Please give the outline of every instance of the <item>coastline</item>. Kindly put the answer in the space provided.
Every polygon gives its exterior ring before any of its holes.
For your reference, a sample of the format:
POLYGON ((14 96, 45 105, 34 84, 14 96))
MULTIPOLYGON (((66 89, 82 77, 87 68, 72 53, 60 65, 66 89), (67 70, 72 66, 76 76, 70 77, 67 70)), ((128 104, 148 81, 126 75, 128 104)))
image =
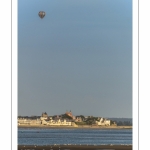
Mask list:
POLYGON ((18 150, 32 149, 33 150, 132 150, 132 145, 46 145, 42 146, 32 145, 18 145, 18 150))
POLYGON ((82 125, 75 127, 77 126, 54 126, 40 125, 19 125, 18 128, 46 128, 61 129, 132 129, 132 126, 84 126, 86 125, 82 126, 82 125))

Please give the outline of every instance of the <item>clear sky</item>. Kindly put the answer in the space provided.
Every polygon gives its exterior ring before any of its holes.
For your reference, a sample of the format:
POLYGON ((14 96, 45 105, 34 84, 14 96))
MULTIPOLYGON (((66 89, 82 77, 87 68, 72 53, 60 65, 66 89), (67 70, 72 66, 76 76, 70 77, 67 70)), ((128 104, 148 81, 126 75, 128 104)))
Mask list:
POLYGON ((74 115, 90 115, 104 117, 132 117, 132 0, 19 0, 18 3, 18 115, 41 115, 42 112, 46 112, 50 115, 59 115, 71 110, 74 115), (47 15, 42 19, 38 17, 38 12, 42 10, 45 11, 47 15))

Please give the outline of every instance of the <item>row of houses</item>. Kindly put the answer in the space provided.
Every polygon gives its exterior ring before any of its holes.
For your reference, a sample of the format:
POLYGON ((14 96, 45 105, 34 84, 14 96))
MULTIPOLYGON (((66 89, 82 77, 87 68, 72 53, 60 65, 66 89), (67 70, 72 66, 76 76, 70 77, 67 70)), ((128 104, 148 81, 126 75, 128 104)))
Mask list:
MULTIPOLYGON (((41 116, 35 116, 27 117, 29 116, 23 117, 18 117, 18 125, 41 125, 41 124, 45 125, 58 126, 56 125, 62 126, 60 125, 65 126, 70 126, 75 125, 75 122, 83 122, 90 118, 94 118, 91 116, 86 117, 82 116, 73 116, 71 112, 70 110, 70 112, 66 112, 65 116, 66 115, 70 117, 68 118, 62 118, 64 117, 64 113, 63 115, 47 116, 49 115, 45 112, 44 114, 43 112, 41 116)), ((111 124, 111 120, 110 120, 103 118, 98 117, 96 121, 95 119, 95 125, 104 126, 110 126, 111 124)))
POLYGON ((22 118, 18 118, 18 125, 41 125, 42 123, 40 119, 30 119, 22 118))
MULTIPOLYGON (((40 124, 47 125, 66 125, 71 126, 73 123, 73 121, 65 119, 58 119, 52 120, 54 119, 48 120, 46 120, 42 118, 43 119, 18 119, 18 125, 23 125, 21 124, 28 125, 42 125, 40 124)), ((96 124, 101 126, 106 125, 104 126, 109 126, 111 125, 111 121, 103 118, 102 117, 99 121, 95 121, 96 124)))
POLYGON ((63 119, 62 120, 58 119, 59 120, 49 120, 51 121, 42 120, 42 124, 45 125, 58 126, 69 126, 73 125, 73 122, 69 120, 63 119))
POLYGON ((61 119, 57 119, 53 120, 54 119, 49 120, 41 119, 43 120, 39 119, 30 119, 18 118, 18 125, 53 125, 51 126, 55 125, 56 126, 57 125, 62 126, 60 125, 65 126, 69 126, 73 125, 73 122, 69 120, 65 119, 59 120, 61 119))

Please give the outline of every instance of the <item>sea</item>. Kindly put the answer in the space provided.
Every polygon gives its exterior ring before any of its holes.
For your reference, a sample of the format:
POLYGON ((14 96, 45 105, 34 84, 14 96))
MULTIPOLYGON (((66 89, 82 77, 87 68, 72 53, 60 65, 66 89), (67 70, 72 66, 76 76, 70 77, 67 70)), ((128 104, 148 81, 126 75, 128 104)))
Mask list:
POLYGON ((132 145, 132 129, 68 129, 60 128, 62 129, 46 128, 18 128, 18 145, 110 145, 108 144, 117 145, 132 145))

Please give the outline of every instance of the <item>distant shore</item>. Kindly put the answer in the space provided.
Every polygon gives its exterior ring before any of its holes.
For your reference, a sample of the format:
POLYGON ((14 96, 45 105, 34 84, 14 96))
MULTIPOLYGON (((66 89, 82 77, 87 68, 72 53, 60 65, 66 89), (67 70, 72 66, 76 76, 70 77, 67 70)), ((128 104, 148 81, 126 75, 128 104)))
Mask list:
POLYGON ((32 146, 24 145, 26 146, 22 145, 18 145, 18 150, 32 149, 33 150, 52 150, 50 149, 57 150, 132 150, 132 145, 50 145, 40 146, 30 145, 32 146))
POLYGON ((19 125, 18 128, 51 128, 60 129, 61 128, 66 129, 64 128, 69 129, 73 129, 71 128, 78 129, 76 128, 83 129, 132 129, 132 126, 98 126, 84 125, 83 126, 81 125, 77 126, 79 127, 71 126, 55 126, 41 125, 19 125))

